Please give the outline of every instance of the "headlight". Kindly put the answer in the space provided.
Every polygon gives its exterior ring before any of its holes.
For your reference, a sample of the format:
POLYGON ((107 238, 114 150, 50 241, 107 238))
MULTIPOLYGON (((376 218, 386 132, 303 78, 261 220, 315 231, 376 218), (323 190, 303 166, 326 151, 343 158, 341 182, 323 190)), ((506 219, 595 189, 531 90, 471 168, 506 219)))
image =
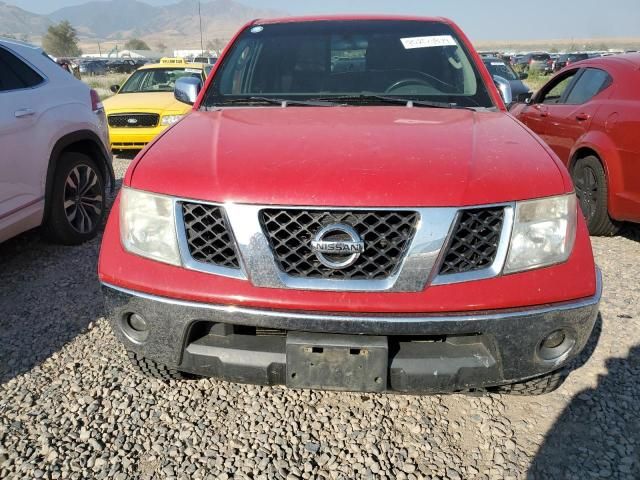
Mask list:
POLYGON ((566 261, 571 253, 575 239, 577 215, 577 206, 575 194, 561 196, 529 201, 517 202, 514 223, 508 256, 504 271, 510 273, 546 266, 566 261))
POLYGON ((125 249, 132 253, 166 263, 179 266, 181 264, 176 234, 174 204, 170 197, 153 194, 129 188, 123 188, 120 201, 120 218, 121 240, 125 249))
POLYGON ((161 125, 166 126, 172 125, 182 119, 184 115, 165 115, 167 116, 163 116, 161 121, 161 125))

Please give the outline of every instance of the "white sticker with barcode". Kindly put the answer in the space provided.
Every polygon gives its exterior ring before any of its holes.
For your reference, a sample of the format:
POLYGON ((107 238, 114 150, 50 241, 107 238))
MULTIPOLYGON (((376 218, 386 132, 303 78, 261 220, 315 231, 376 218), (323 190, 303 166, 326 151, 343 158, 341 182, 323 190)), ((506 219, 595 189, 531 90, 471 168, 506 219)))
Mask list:
POLYGON ((505 66, 505 63, 503 62, 491 62, 491 65, 494 66, 505 66))
POLYGON ((438 36, 430 36, 418 37, 402 38, 401 41, 405 49, 428 48, 433 47, 456 46, 457 44, 451 35, 440 35, 438 36))
POLYGON ((199 69, 190 68, 186 68, 185 71, 185 72, 190 73, 201 73, 201 70, 199 69))

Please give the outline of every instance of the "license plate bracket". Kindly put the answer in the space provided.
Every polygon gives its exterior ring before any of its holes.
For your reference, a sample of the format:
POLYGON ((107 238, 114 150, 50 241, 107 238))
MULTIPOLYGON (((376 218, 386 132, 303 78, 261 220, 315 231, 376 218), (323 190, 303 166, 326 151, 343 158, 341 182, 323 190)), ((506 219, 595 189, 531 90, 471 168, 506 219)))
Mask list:
POLYGON ((388 343, 386 337, 311 333, 301 332, 289 332, 287 336, 286 350, 287 366, 287 386, 291 388, 348 391, 381 392, 387 390, 388 362, 388 343))

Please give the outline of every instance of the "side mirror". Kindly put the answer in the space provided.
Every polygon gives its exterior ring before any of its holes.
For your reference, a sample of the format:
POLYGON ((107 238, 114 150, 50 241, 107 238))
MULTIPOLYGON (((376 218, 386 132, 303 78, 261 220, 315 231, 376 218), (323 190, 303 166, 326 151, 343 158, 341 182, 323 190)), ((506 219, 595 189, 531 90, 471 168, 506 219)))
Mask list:
POLYGON ((111 92, 115 93, 119 93, 118 92, 120 88, 120 85, 111 85, 110 88, 111 92))
POLYGON ((202 82, 200 79, 192 77, 184 77, 177 80, 175 85, 174 94, 175 99, 179 101, 190 105, 194 104, 202 87, 202 82))
POLYGON ((523 93, 519 95, 518 94, 517 100, 519 103, 523 103, 530 104, 533 94, 533 92, 526 92, 528 93, 523 93))
POLYGON ((529 77, 528 73, 522 72, 519 75, 519 79, 524 80, 528 78, 529 77))
POLYGON ((513 101, 513 97, 510 83, 504 78, 495 74, 493 77, 495 84, 499 90, 504 103, 508 107, 513 101))

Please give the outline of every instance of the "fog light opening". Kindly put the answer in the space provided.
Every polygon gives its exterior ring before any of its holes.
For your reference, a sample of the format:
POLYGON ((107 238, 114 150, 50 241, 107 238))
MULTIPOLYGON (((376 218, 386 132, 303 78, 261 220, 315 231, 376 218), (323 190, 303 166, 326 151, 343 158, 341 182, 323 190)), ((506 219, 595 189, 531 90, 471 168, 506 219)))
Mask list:
POLYGON ((128 316, 127 322, 129 327, 136 332, 140 333, 145 332, 149 329, 146 320, 140 314, 133 313, 128 316))
POLYGON ((541 359, 545 361, 560 361, 569 354, 575 344, 575 341, 566 330, 558 329, 546 335, 539 344, 538 350, 538 354, 541 359))
POLYGON ((128 313, 123 316, 121 322, 121 328, 124 334, 134 343, 142 343, 146 341, 149 335, 149 325, 146 319, 142 315, 135 313, 128 313))
POLYGON ((566 337, 565 333, 561 330, 557 330, 548 335, 542 342, 542 347, 544 348, 553 349, 558 347, 564 342, 566 337))

